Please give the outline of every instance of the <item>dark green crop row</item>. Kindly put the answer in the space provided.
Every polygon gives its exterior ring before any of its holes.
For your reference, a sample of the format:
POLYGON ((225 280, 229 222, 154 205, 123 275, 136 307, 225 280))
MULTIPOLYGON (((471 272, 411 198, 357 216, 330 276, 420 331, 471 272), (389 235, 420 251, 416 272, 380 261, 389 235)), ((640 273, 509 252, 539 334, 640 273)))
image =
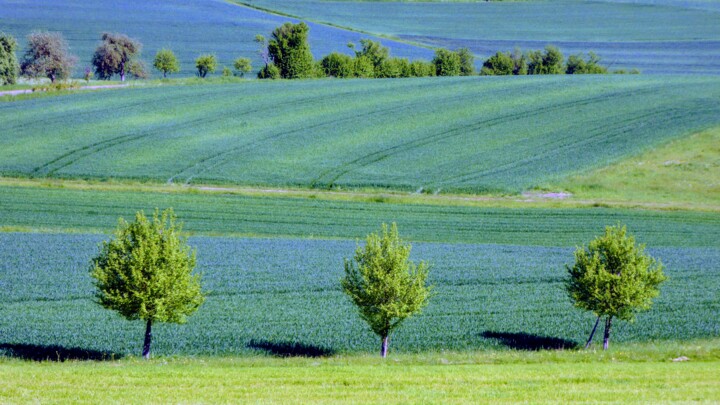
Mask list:
POLYGON ((62 229, 108 232, 116 226, 119 216, 130 220, 139 209, 149 213, 156 208, 174 208, 186 231, 215 235, 276 236, 361 239, 384 223, 397 222, 403 237, 413 241, 512 244, 523 245, 570 246, 583 245, 603 231, 606 225, 627 224, 629 231, 650 246, 720 247, 720 217, 717 213, 612 209, 604 208, 567 209, 457 207, 363 202, 348 202, 282 197, 254 197, 233 195, 85 190, 2 186, 0 190, 0 227, 18 227, 62 229))

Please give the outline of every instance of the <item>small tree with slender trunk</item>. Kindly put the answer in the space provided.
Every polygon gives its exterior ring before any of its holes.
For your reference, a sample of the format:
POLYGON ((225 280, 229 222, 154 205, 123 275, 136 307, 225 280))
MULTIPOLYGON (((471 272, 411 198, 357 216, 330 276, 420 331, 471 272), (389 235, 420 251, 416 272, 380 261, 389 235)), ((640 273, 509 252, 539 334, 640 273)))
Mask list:
POLYGON ((142 211, 137 213, 134 222, 128 223, 121 218, 112 240, 103 242, 100 254, 92 260, 91 274, 97 288, 96 297, 100 305, 116 311, 129 320, 143 319, 147 325, 142 354, 144 358, 149 359, 152 339, 152 326, 154 322, 185 323, 186 317, 195 312, 204 301, 200 285, 200 275, 191 273, 196 263, 195 254, 178 235, 181 229, 181 224, 176 225, 173 210, 168 208, 160 215, 156 209, 151 222, 147 219, 142 211))
POLYGON ((67 43, 59 32, 33 32, 27 36, 28 48, 23 59, 21 66, 22 75, 35 78, 40 77, 48 77, 53 83, 58 79, 65 79, 69 77, 76 62, 77 58, 69 53, 67 43))
POLYGON ((19 66, 15 52, 17 47, 17 42, 13 36, 0 32, 0 86, 8 84, 11 85, 16 83, 19 66))
POLYGON ((605 316, 605 326, 603 346, 604 350, 608 349, 613 318, 634 322, 636 312, 650 309, 653 298, 659 294, 659 286, 666 278, 662 271, 662 264, 644 253, 644 245, 636 245, 634 237, 627 235, 626 226, 606 227, 605 234, 591 241, 586 249, 578 248, 575 253, 575 265, 567 267, 570 277, 566 284, 567 292, 577 307, 594 312, 598 317, 585 347, 589 347, 601 318, 605 316))
POLYGON ((175 54, 171 50, 167 49, 161 49, 156 53, 153 65, 155 68, 163 73, 163 78, 166 78, 168 73, 176 73, 180 71, 180 65, 178 60, 175 54))
POLYGON ((373 232, 367 236, 365 248, 358 246, 355 253, 354 261, 345 260, 345 276, 341 281, 342 288, 359 310, 361 318, 365 320, 373 331, 381 337, 381 355, 386 358, 390 333, 410 316, 420 311, 427 303, 431 293, 431 287, 426 286, 429 267, 424 261, 415 266, 409 259, 411 248, 410 244, 405 244, 399 237, 397 227, 394 222, 390 229, 383 223, 381 236, 373 232))

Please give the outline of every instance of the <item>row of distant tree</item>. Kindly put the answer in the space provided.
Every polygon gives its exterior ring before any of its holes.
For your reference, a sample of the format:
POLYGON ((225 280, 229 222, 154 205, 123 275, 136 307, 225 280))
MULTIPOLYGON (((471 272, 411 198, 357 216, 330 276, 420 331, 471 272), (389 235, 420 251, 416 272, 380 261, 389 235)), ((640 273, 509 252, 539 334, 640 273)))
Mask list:
MULTIPOLYGON (((390 56, 390 50, 379 42, 363 38, 358 49, 354 43, 347 44, 355 55, 334 52, 316 61, 311 53, 308 39, 309 27, 303 22, 297 24, 286 23, 276 28, 268 39, 261 35, 255 37, 263 64, 257 76, 262 79, 289 79, 326 77, 347 78, 389 78, 443 76, 468 76, 476 74, 473 55, 466 47, 455 50, 437 49, 432 61, 412 60, 390 56)), ((19 74, 32 78, 47 77, 53 82, 69 77, 79 59, 70 53, 67 43, 59 32, 34 32, 27 36, 27 48, 20 62, 16 56, 17 41, 11 36, 0 33, 0 85, 15 83, 19 74)), ((608 69, 600 64, 600 59, 595 53, 572 55, 566 60, 558 48, 549 45, 543 50, 498 52, 483 62, 479 75, 601 74, 608 73, 608 69)), ((94 76, 99 79, 109 79, 118 75, 123 82, 128 76, 135 78, 149 77, 147 66, 140 58, 142 43, 121 33, 104 33, 84 76, 88 80, 94 76)), ((152 66, 165 76, 180 71, 180 64, 175 54, 170 49, 161 49, 155 56, 152 66)), ((196 74, 202 78, 217 71, 218 59, 211 54, 199 55, 195 62, 196 74)), ((223 76, 243 76, 252 70, 250 58, 240 57, 233 62, 234 71, 225 66, 222 71, 223 76)), ((612 73, 628 73, 623 70, 612 73)), ((634 69, 630 73, 639 73, 634 69)))

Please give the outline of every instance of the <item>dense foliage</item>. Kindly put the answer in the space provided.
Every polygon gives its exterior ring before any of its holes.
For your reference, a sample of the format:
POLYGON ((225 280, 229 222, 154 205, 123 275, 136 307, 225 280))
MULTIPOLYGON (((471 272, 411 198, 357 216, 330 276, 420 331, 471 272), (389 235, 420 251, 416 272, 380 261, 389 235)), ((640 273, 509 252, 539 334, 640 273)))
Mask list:
POLYGON ((129 223, 121 219, 112 239, 103 243, 99 255, 92 260, 91 275, 97 288, 96 297, 98 303, 105 308, 113 310, 129 320, 142 320, 146 322, 145 342, 143 349, 143 357, 150 358, 152 324, 157 323, 185 323, 188 316, 195 312, 204 301, 200 286, 200 276, 191 274, 196 264, 195 254, 179 236, 182 224, 176 224, 176 218, 171 208, 162 212, 162 216, 156 209, 150 222, 141 211, 135 214, 135 222, 129 223))
POLYGON ((397 226, 394 222, 388 230, 387 224, 382 225, 381 234, 373 233, 367 236, 365 245, 357 248, 353 260, 345 260, 345 276, 341 281, 343 290, 358 309, 361 317, 382 340, 381 356, 386 358, 390 334, 407 318, 417 313, 426 306, 430 295, 430 289, 426 284, 429 267, 427 263, 421 261, 417 266, 409 260, 411 245, 402 241, 399 236, 397 226))
POLYGON ((289 79, 306 78, 313 77, 314 63, 312 54, 308 42, 308 37, 309 27, 304 22, 298 24, 286 23, 274 30, 268 42, 268 52, 274 63, 279 69, 281 78, 289 79))
POLYGON ((43 77, 47 77, 53 82, 58 79, 62 80, 69 77, 77 60, 77 58, 69 53, 68 45, 63 36, 57 32, 43 32, 37 31, 28 35, 27 40, 27 50, 23 58, 21 69, 23 75, 34 78, 43 77))
POLYGON ((138 60, 143 45, 137 39, 131 38, 124 34, 116 33, 104 32, 101 37, 101 42, 96 49, 92 59, 92 64, 94 68, 95 74, 99 79, 108 80, 114 76, 119 75, 121 81, 124 81, 128 73, 141 78, 147 74, 144 65, 138 60))
POLYGON ((164 79, 170 73, 176 73, 180 71, 180 65, 178 60, 176 56, 172 50, 166 49, 162 49, 156 53, 155 58, 153 63, 153 67, 163 73, 164 79))
POLYGON ((17 42, 13 36, 0 32, 0 86, 10 84, 15 84, 19 68, 16 54, 17 42))
POLYGON ((209 54, 205 54, 197 57, 195 61, 195 65, 197 70, 197 74, 199 77, 204 78, 209 74, 215 72, 217 68, 217 60, 215 55, 209 54))
MULTIPOLYGON (((605 234, 596 238, 590 242, 587 248, 579 248, 575 253, 575 264, 567 267, 570 277, 566 286, 569 295, 577 307, 593 312, 598 317, 597 321, 605 317, 604 348, 607 350, 613 318, 628 321, 634 321, 637 312, 650 309, 653 300, 659 293, 659 285, 666 280, 662 270, 662 264, 644 253, 644 245, 636 245, 634 237, 627 235, 626 226, 606 227, 605 234)), ((594 328, 587 345, 592 341, 594 328)))

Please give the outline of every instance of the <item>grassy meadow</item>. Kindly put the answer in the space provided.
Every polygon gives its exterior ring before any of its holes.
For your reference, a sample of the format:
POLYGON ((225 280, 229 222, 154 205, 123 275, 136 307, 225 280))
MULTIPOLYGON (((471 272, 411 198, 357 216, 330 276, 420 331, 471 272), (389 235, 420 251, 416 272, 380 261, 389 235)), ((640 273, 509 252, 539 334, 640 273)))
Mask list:
POLYGON ((566 55, 595 50, 611 68, 639 69, 644 73, 676 74, 680 73, 719 74, 720 70, 717 60, 720 55, 720 30, 717 23, 720 13, 720 7, 716 1, 594 1, 590 0, 514 1, 368 1, 280 0, 233 0, 238 3, 291 15, 301 18, 391 37, 427 46, 451 48, 467 47, 482 60, 499 50, 506 51, 519 47, 526 49, 540 49, 550 43, 557 45, 566 55))
POLYGON ((373 188, 428 192, 517 192, 556 181, 581 171, 597 168, 695 131, 720 124, 720 80, 713 77, 587 77, 439 78, 396 80, 330 80, 268 83, 261 82, 200 86, 169 86, 77 94, 0 104, 0 118, 6 126, 0 137, 0 174, 7 176, 98 179, 118 178, 176 183, 225 184, 320 188, 373 188))

